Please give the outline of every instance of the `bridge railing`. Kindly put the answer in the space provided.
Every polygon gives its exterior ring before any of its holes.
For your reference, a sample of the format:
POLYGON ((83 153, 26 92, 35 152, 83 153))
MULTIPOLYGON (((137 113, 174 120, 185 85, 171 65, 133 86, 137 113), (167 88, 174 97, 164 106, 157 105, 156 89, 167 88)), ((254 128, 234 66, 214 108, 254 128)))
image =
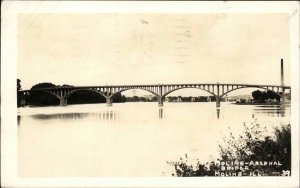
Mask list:
POLYGON ((286 89, 291 89, 291 86, 274 85, 262 84, 241 84, 233 83, 235 84, 225 83, 198 83, 192 84, 188 83, 190 84, 151 84, 127 85, 112 85, 94 86, 70 86, 66 87, 64 86, 62 87, 60 86, 48 88, 36 88, 28 90, 20 90, 23 91, 39 91, 44 90, 63 89, 78 89, 97 88, 111 88, 130 87, 155 87, 174 86, 188 86, 201 85, 205 85, 218 86, 216 85, 223 86, 237 86, 256 87, 278 87, 286 89))

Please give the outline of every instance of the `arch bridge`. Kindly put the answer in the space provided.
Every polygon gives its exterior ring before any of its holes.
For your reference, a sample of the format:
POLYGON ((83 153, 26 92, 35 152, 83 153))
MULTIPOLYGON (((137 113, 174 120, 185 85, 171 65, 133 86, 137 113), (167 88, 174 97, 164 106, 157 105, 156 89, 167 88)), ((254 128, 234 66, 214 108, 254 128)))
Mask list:
POLYGON ((163 102, 165 97, 169 94, 177 90, 188 88, 193 88, 202 90, 207 92, 216 98, 216 106, 220 108, 220 102, 222 97, 231 92, 239 89, 246 88, 255 88, 268 90, 273 91, 278 94, 281 98, 283 104, 285 101, 285 94, 286 90, 291 91, 291 87, 282 85, 267 85, 245 84, 224 84, 218 83, 214 84, 208 83, 200 83, 196 84, 168 84, 146 85, 122 85, 100 86, 95 86, 73 87, 63 87, 43 88, 17 91, 24 96, 29 95, 30 92, 39 91, 46 92, 53 95, 59 99, 61 106, 67 105, 68 97, 72 95, 76 91, 84 90, 93 91, 105 97, 107 105, 110 106, 113 104, 112 97, 116 94, 128 90, 135 89, 139 89, 147 91, 151 93, 158 98, 158 105, 163 107, 163 102))

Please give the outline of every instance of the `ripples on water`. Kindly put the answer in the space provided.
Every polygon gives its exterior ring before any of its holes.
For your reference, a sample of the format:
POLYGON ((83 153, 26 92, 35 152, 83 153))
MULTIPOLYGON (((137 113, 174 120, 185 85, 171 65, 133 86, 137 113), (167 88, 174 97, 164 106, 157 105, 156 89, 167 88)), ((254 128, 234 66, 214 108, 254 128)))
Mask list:
POLYGON ((118 117, 116 117, 116 113, 113 111, 104 111, 106 112, 92 113, 69 113, 61 114, 63 113, 55 114, 48 114, 50 115, 44 114, 40 114, 32 115, 30 116, 34 119, 41 120, 55 119, 62 120, 74 120, 83 119, 102 120, 114 120, 118 117))
MULTIPOLYGON (((81 119, 102 120, 117 120, 119 112, 110 110, 110 111, 95 112, 83 113, 67 113, 45 114, 38 114, 28 115, 32 118, 38 120, 51 120, 55 119, 60 120, 76 120, 81 119)), ((285 113, 290 113, 290 106, 287 106, 283 107, 279 105, 257 105, 252 109, 253 111, 252 115, 253 114, 267 114, 268 116, 275 117, 285 117, 285 113)), ((163 119, 164 115, 163 116, 164 110, 162 107, 158 108, 158 115, 159 119, 163 119)), ((216 109, 216 116, 219 120, 221 111, 220 109, 216 109)), ((18 120, 18 125, 20 124, 21 118, 23 116, 19 115, 17 116, 18 120)))
POLYGON ((290 106, 266 105, 257 106, 247 105, 233 105, 229 103, 222 103, 220 109, 215 108, 215 103, 165 103, 163 108, 159 108, 156 103, 122 103, 108 107, 103 104, 71 105, 64 107, 19 108, 18 117, 19 137, 19 176, 24 177, 82 176, 125 176, 129 177, 144 176, 162 176, 162 171, 167 177, 172 174, 170 167, 166 164, 166 160, 178 160, 180 156, 186 153, 192 158, 207 161, 218 154, 217 145, 222 142, 222 138, 227 132, 229 126, 234 133, 242 132, 243 124, 251 122, 255 118, 270 129, 281 124, 290 123, 290 106))

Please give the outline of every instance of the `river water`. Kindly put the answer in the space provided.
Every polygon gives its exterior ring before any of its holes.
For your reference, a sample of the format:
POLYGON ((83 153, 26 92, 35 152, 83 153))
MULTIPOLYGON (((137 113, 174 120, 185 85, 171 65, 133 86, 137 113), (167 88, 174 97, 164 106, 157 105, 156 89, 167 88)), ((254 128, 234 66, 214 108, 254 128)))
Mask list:
POLYGON ((156 103, 135 102, 137 103, 115 103, 110 108, 104 104, 91 104, 48 107, 27 107, 18 109, 18 173, 20 177, 150 177, 171 176, 174 171, 173 167, 167 164, 166 161, 177 161, 186 154, 191 161, 198 159, 204 162, 218 159, 218 144, 224 144, 222 138, 229 134, 228 127, 235 135, 243 132, 244 122, 247 126, 256 119, 258 123, 266 126, 271 135, 274 127, 284 124, 290 123, 290 106, 266 106, 236 105, 224 102, 221 103, 221 108, 217 109, 214 102, 200 103, 164 103, 164 108, 159 108, 156 103))

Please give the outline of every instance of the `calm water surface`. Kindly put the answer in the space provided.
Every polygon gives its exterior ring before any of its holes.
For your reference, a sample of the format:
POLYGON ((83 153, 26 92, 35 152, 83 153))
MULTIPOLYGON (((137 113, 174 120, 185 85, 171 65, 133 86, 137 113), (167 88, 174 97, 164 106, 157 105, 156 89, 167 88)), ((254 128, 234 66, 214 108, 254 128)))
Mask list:
POLYGON ((115 103, 111 108, 103 104, 71 105, 63 107, 27 107, 18 109, 18 168, 20 177, 68 177, 72 176, 93 177, 99 176, 108 177, 144 177, 171 176, 174 167, 169 166, 166 161, 178 160, 186 154, 192 160, 198 159, 204 162, 218 159, 218 144, 222 144, 223 135, 228 135, 228 127, 236 134, 242 132, 244 123, 249 124, 256 119, 259 123, 267 126, 268 130, 272 132, 275 126, 290 123, 290 106, 265 106, 233 105, 229 103, 221 103, 221 108, 217 110, 214 102, 208 103, 165 103, 163 108, 159 108, 156 103, 115 103))

